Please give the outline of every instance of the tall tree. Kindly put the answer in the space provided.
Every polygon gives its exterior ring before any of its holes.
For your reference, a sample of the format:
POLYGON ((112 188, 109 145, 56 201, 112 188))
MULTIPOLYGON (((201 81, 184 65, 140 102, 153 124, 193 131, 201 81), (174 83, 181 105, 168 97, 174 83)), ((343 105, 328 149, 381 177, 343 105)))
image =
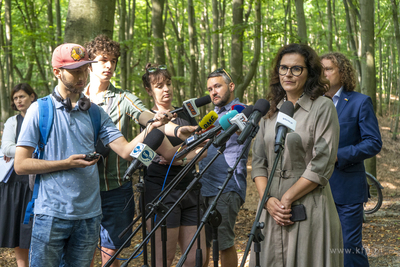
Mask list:
MULTIPOLYGON (((368 0, 360 0, 361 26, 362 50, 362 75, 361 92, 371 97, 373 104, 375 112, 376 110, 376 81, 375 60, 374 56, 375 54, 374 47, 375 49, 374 40, 374 1, 368 0)), ((376 157, 372 157, 366 161, 366 170, 375 176, 376 176, 376 157)))
POLYGON ((195 93, 195 89, 196 83, 198 76, 198 68, 196 59, 197 51, 196 52, 197 44, 197 39, 195 20, 195 16, 193 0, 188 0, 188 26, 189 38, 190 60, 190 68, 191 72, 190 77, 190 85, 189 87, 190 97, 193 98, 196 96, 195 93))
MULTIPOLYGON (((243 0, 232 0, 232 32, 231 36, 232 40, 231 49, 231 59, 230 63, 231 67, 231 73, 233 81, 237 84, 242 84, 243 66, 243 35, 244 31, 243 26, 243 0)), ((239 92, 235 89, 236 93, 239 92)))
POLYGON ((152 0, 152 21, 153 41, 154 59, 157 64, 163 64, 166 62, 165 57, 165 52, 163 40, 164 26, 163 22, 163 18, 164 0, 152 0))
POLYGON ((218 59, 220 47, 219 46, 219 13, 218 0, 212 0, 212 13, 213 17, 212 30, 212 60, 211 71, 213 71, 218 68, 218 59))
POLYGON ((333 43, 332 34, 333 36, 333 22, 332 11, 331 0, 326 0, 327 6, 327 15, 328 23, 327 36, 327 40, 328 48, 330 52, 333 51, 332 45, 333 43))
POLYGON ((297 23, 297 29, 299 41, 300 43, 307 44, 308 40, 307 35, 307 29, 305 16, 304 9, 304 1, 302 0, 295 0, 296 9, 297 23))
POLYGON ((114 16, 116 0, 70 0, 68 6, 68 11, 65 28, 64 42, 75 43, 83 45, 87 42, 93 39, 100 34, 104 34, 113 39, 114 16))
MULTIPOLYGON (((398 9, 397 5, 396 0, 391 0, 393 13, 394 30, 395 34, 396 43, 398 54, 398 62, 400 62, 400 32, 398 20, 398 9)), ((395 127, 394 127, 392 139, 395 140, 397 139, 397 134, 399 121, 400 107, 400 101, 397 101, 397 114, 395 122, 395 127)), ((400 86, 397 90, 397 96, 400 96, 400 86)), ((399 86, 400 85, 400 81, 398 81, 397 86, 399 86)))

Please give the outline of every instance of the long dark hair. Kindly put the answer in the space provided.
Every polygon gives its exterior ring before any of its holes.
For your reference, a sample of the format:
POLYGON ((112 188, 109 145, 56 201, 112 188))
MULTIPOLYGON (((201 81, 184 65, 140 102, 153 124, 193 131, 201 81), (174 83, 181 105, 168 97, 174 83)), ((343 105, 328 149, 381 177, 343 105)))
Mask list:
POLYGON ((278 70, 282 57, 286 54, 299 54, 303 56, 308 72, 308 76, 304 88, 304 93, 310 96, 313 101, 320 96, 324 95, 329 90, 329 81, 324 77, 323 70, 320 60, 317 54, 310 46, 303 44, 289 44, 280 48, 273 62, 273 67, 271 71, 270 91, 267 97, 270 100, 271 106, 267 116, 272 116, 277 110, 277 105, 284 97, 286 93, 280 83, 280 77, 278 70))
POLYGON ((15 93, 21 90, 22 90, 30 96, 33 94, 35 95, 35 97, 34 101, 36 101, 38 97, 34 90, 33 89, 29 84, 25 83, 19 83, 21 84, 17 84, 12 90, 10 98, 11 102, 11 106, 13 110, 18 111, 18 110, 15 105, 13 97, 15 93))

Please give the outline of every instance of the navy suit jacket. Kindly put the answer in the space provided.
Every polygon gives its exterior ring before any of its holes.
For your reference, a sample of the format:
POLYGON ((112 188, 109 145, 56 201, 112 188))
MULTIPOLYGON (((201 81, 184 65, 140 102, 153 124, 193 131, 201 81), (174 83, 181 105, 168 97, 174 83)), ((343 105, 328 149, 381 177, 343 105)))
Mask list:
POLYGON ((374 156, 381 150, 382 144, 378 122, 373 107, 372 101, 370 97, 357 92, 350 92, 343 90, 336 106, 340 125, 340 133, 338 153, 334 171, 330 180, 330 184, 335 203, 338 204, 354 204, 366 202, 368 198, 368 191, 365 173, 364 160, 374 156))

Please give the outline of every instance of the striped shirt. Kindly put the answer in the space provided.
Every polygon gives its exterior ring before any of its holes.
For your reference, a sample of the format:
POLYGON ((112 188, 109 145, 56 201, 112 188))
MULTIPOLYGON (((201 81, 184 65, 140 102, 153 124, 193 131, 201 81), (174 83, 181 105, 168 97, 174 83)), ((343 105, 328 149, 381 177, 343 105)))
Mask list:
MULTIPOLYGON (((138 124, 138 119, 141 113, 147 109, 139 98, 127 91, 115 88, 111 83, 103 95, 103 97, 97 98, 92 96, 91 100, 105 110, 110 116, 113 122, 126 139, 130 126, 130 120, 134 120, 138 124)), ((104 163, 101 159, 98 165, 99 169, 100 185, 100 191, 108 191, 119 187, 130 180, 122 181, 122 178, 129 165, 129 162, 118 156, 112 149, 107 157, 106 156, 104 163)), ((86 92, 88 88, 84 91, 86 92)))

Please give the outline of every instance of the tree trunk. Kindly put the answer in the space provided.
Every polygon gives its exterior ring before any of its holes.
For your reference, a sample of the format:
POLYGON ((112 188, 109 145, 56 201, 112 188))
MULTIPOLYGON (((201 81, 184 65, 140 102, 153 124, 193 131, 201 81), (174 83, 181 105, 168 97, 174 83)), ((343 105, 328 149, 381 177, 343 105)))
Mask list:
POLYGON ((332 3, 333 22, 335 30, 335 34, 336 50, 339 51, 340 51, 339 31, 338 30, 336 16, 336 7, 335 0, 333 0, 332 3))
POLYGON ((256 0, 256 19, 255 28, 254 49, 254 53, 252 62, 250 63, 249 70, 247 74, 244 79, 243 83, 237 85, 236 93, 240 100, 241 101, 243 101, 243 96, 246 89, 250 83, 257 71, 257 68, 260 57, 261 51, 261 0, 256 0))
POLYGON ((196 97, 195 91, 196 81, 198 77, 196 57, 196 38, 197 38, 195 22, 195 16, 194 9, 193 0, 188 0, 188 28, 189 38, 190 60, 190 71, 191 69, 190 78, 190 87, 189 85, 190 98, 192 98, 196 97))
POLYGON ((211 71, 213 71, 218 68, 218 59, 220 47, 219 46, 219 13, 218 0, 212 0, 212 12, 213 16, 212 31, 213 31, 212 36, 212 58, 211 71))
MULTIPOLYGON (((380 116, 382 116, 383 100, 382 93, 383 95, 383 80, 384 82, 383 75, 383 68, 382 49, 382 41, 381 37, 378 37, 379 49, 379 89, 378 87, 379 95, 379 104, 377 108, 379 117, 380 116)), ((380 12, 380 0, 377 0, 378 4, 378 11, 377 15, 378 19, 378 25, 379 29, 381 27, 380 12)))
MULTIPOLYGON (((5 31, 6 40, 4 49, 5 55, 6 66, 6 70, 7 90, 9 96, 14 85, 13 64, 14 66, 13 59, 12 40, 12 36, 11 34, 12 30, 11 5, 11 0, 5 0, 5 25, 6 33, 5 31)), ((10 112, 6 115, 8 116, 11 112, 11 107, 7 107, 9 111, 10 112)))
POLYGON ((75 43, 83 45, 87 42, 94 39, 98 34, 104 34, 113 39, 114 16, 115 12, 115 0, 69 0, 68 11, 65 28, 64 42, 75 43))
POLYGON ((333 40, 332 42, 333 28, 333 22, 332 13, 331 0, 326 0, 327 6, 327 10, 328 26, 327 37, 328 49, 331 53, 333 50, 333 46, 332 48, 333 40))
MULTIPOLYGON (((232 29, 231 56, 231 60, 230 64, 231 66, 231 72, 232 78, 235 84, 238 85, 242 83, 243 69, 243 9, 243 0, 232 0, 232 29)), ((235 95, 239 97, 238 91, 239 90, 235 90, 235 95)))
POLYGON ((153 41, 153 45, 154 57, 155 63, 160 64, 165 64, 165 51, 163 42, 163 38, 164 28, 162 16, 163 16, 164 0, 152 0, 152 21, 153 41))
POLYGON ((125 44, 124 43, 126 39, 126 35, 125 37, 126 31, 126 1, 124 0, 120 0, 119 15, 119 33, 120 51, 120 55, 119 62, 121 67, 120 70, 120 86, 122 90, 127 90, 127 68, 128 70, 127 61, 128 61, 127 56, 127 48, 125 44))
POLYGON ((225 26, 226 5, 226 0, 223 0, 222 3, 222 8, 220 5, 220 13, 219 11, 220 17, 220 22, 219 27, 221 30, 219 37, 220 55, 220 67, 226 69, 225 50, 225 48, 223 40, 225 40, 224 33, 225 31, 222 30, 225 26))
MULTIPOLYGON (((0 56, 0 103, 1 111, 0 109, 1 114, 0 119, 0 131, 4 130, 3 129, 3 124, 8 118, 10 114, 9 113, 9 96, 7 88, 5 82, 4 72, 4 68, 1 55, 0 56)), ((3 50, 4 46, 3 33, 3 23, 0 15, 0 51, 3 50)), ((3 1, 1 0, 0 1, 0 10, 2 10, 2 5, 3 1)))
POLYGON ((297 27, 299 42, 305 44, 307 44, 308 40, 307 35, 307 29, 305 16, 304 11, 303 0, 295 0, 296 9, 297 21, 297 27))
MULTIPOLYGON (((374 52, 374 1, 368 0, 360 0, 361 22, 362 54, 362 83, 361 92, 371 97, 375 111, 376 111, 376 84, 374 52)), ((376 157, 373 157, 365 161, 366 170, 375 176, 376 176, 376 157)))
POLYGON ((353 56, 355 60, 355 68, 357 72, 358 77, 358 81, 360 82, 361 74, 361 64, 358 57, 357 48, 354 35, 352 30, 350 13, 347 2, 347 0, 343 0, 344 8, 345 6, 346 20, 346 30, 347 28, 349 38, 348 39, 350 46, 351 51, 353 52, 353 56))
MULTIPOLYGON (((398 13, 397 4, 395 0, 391 0, 393 13, 394 32, 395 32, 396 43, 398 54, 398 62, 400 62, 400 55, 399 51, 400 47, 400 32, 398 18, 398 13)), ((395 122, 395 126, 393 130, 393 134, 392 139, 395 140, 397 139, 397 135, 399 120, 400 104, 400 100, 398 100, 397 106, 397 110, 395 122)), ((397 95, 399 98, 400 94, 400 88, 398 88, 397 91, 397 95)), ((400 85, 400 81, 399 82, 398 80, 397 85, 398 87, 400 85)))
POLYGON ((57 45, 61 44, 62 40, 62 32, 61 17, 60 4, 60 0, 55 0, 56 18, 56 45, 57 45))

